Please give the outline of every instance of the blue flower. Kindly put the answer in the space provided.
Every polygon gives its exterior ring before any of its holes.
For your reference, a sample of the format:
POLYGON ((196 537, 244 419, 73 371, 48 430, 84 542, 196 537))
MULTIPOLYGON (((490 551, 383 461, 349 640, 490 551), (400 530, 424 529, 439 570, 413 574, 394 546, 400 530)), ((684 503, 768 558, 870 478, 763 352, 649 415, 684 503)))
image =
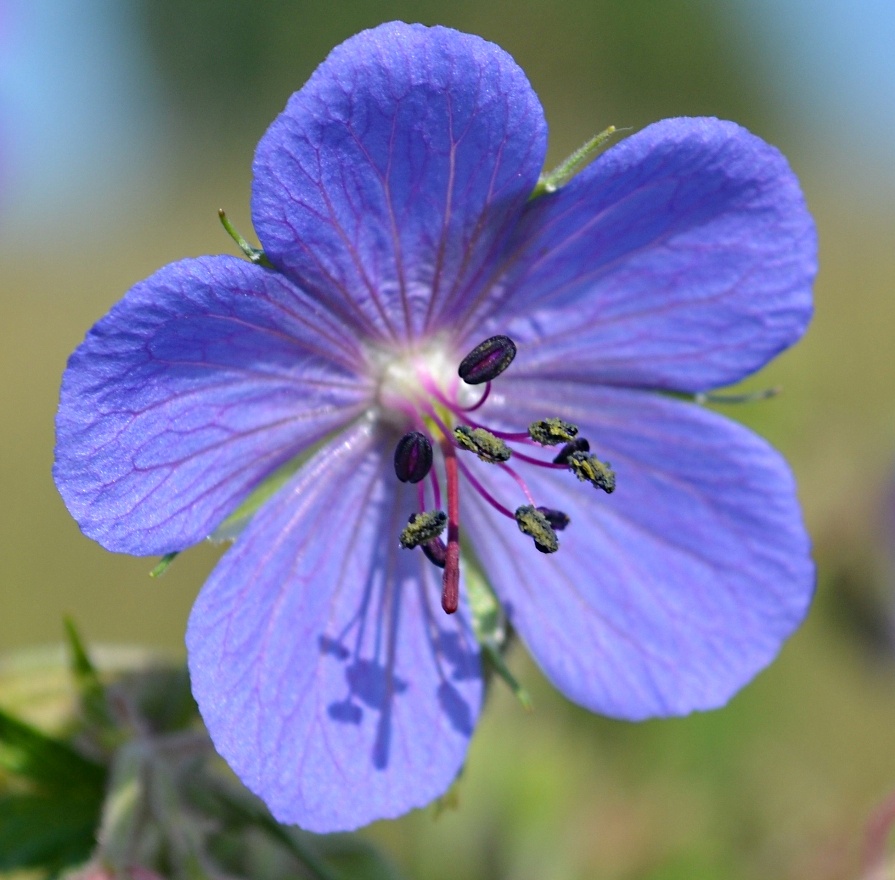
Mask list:
POLYGON ((496 45, 451 30, 393 23, 356 35, 334 50, 263 136, 255 156, 252 213, 265 261, 216 256, 174 262, 136 286, 90 331, 65 372, 57 423, 55 482, 84 533, 112 551, 167 555, 203 540, 273 474, 292 473, 254 515, 215 569, 195 603, 186 636, 194 693, 217 749, 279 820, 319 831, 351 828, 425 804, 445 790, 460 769, 481 705, 483 676, 465 597, 464 570, 476 558, 532 655, 561 692, 588 709, 631 720, 719 707, 773 658, 807 611, 814 573, 790 470, 765 441, 684 397, 741 380, 800 337, 810 319, 816 236, 795 177, 778 151, 732 122, 669 118, 621 141, 558 191, 530 200, 545 159, 546 126, 540 104, 520 68, 496 45))

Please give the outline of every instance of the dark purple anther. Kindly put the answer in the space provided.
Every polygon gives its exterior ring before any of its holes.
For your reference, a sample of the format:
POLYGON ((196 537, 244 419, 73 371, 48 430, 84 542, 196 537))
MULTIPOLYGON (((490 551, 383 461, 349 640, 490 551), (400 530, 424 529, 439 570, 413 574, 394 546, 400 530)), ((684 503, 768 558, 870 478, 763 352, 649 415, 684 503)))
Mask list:
POLYGON ((504 335, 497 335, 486 340, 474 348, 461 362, 458 369, 458 373, 461 379, 468 384, 473 385, 481 384, 493 380, 509 367, 515 356, 517 351, 515 344, 510 338, 504 335))
POLYGON ((570 456, 576 452, 588 452, 590 449, 589 441, 585 438, 577 436, 574 440, 564 446, 557 456, 553 459, 553 463, 558 464, 567 464, 570 456))
POLYGON ((412 431, 403 436, 397 445, 394 456, 394 463, 396 475, 401 482, 419 483, 429 472, 434 458, 430 442, 425 435, 417 431, 412 431))
POLYGON ((447 548, 445 543, 439 536, 429 541, 420 545, 423 552, 430 562, 439 568, 444 569, 446 565, 447 548))
POLYGON ((544 517, 555 531, 562 531, 569 525, 570 519, 568 515, 562 511, 541 506, 536 508, 544 517))

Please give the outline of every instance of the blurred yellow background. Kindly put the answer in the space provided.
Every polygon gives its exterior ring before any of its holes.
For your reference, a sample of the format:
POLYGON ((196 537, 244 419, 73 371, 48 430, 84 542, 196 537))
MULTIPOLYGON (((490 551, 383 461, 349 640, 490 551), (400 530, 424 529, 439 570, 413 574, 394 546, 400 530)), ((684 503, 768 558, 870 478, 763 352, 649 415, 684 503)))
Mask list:
POLYGON ((724 409, 768 437, 789 459, 797 475, 819 570, 818 596, 808 622, 785 647, 779 660, 724 710, 691 718, 631 725, 590 716, 556 695, 519 648, 511 664, 533 693, 537 710, 529 716, 496 686, 455 794, 458 808, 423 812, 369 829, 411 878, 637 878, 642 880, 860 877, 861 842, 873 809, 895 789, 895 342, 895 62, 889 57, 895 6, 884 2, 571 0, 339 3, 191 0, 0 0, 0 357, 2 361, 0 651, 61 640, 61 615, 71 613, 91 642, 158 645, 180 655, 189 606, 220 551, 207 545, 184 554, 161 580, 147 577, 155 560, 114 557, 79 534, 51 483, 53 420, 60 377, 67 357, 93 323, 134 283, 164 264, 189 255, 235 251, 215 216, 221 206, 248 238, 252 151, 264 129, 331 47, 361 28, 393 18, 445 24, 483 35, 507 49, 528 74, 551 123, 551 161, 557 161, 606 125, 639 127, 663 116, 710 114, 737 120, 785 151, 800 178, 819 227, 821 268, 816 289, 816 317, 805 340, 744 386, 749 391, 782 384, 779 398, 724 409))

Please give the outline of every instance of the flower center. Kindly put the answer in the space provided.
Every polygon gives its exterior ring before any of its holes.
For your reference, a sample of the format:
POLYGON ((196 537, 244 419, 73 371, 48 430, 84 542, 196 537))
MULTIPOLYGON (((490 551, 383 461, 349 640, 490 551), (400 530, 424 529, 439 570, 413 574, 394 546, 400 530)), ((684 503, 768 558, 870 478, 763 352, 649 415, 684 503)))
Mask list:
POLYGON ((454 401, 461 406, 465 406, 477 397, 476 391, 461 381, 457 373, 458 358, 446 344, 435 342, 417 351, 409 351, 396 357, 374 359, 374 367, 379 375, 377 398, 377 415, 384 420, 402 429, 409 424, 416 425, 425 414, 430 405, 438 401, 430 391, 437 388, 438 394, 454 401))
POLYGON ((460 361, 448 345, 435 343, 424 349, 377 362, 379 378, 375 415, 403 432, 393 455, 397 480, 417 485, 418 509, 410 513, 408 523, 400 535, 400 546, 408 550, 419 546, 430 561, 444 570, 442 604, 446 613, 456 612, 459 602, 460 531, 459 474, 498 512, 516 521, 520 532, 532 538, 536 549, 543 553, 556 553, 560 544, 556 534, 571 523, 567 514, 538 503, 514 463, 571 472, 578 478, 610 494, 615 489, 615 476, 609 465, 591 454, 588 440, 580 436, 578 427, 559 418, 547 417, 530 424, 526 431, 510 432, 489 429, 472 415, 487 401, 492 383, 512 364, 517 346, 507 336, 495 336, 483 341, 460 361), (519 487, 521 504, 512 509, 493 496, 476 475, 475 458, 489 466, 499 467, 510 475, 519 487), (552 446, 562 446, 558 454, 546 459, 533 454, 552 446), (440 450, 443 468, 434 467, 433 447, 440 450), (442 479, 446 487, 447 511, 442 510, 442 479), (446 529, 447 543, 441 538, 446 529))

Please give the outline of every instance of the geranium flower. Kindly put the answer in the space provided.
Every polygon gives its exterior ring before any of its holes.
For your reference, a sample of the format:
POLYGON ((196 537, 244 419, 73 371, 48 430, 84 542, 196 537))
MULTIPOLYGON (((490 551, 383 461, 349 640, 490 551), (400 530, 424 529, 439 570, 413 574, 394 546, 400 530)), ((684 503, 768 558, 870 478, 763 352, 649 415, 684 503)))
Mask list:
POLYGON ((58 418, 55 479, 83 532, 118 553, 167 554, 206 539, 270 475, 297 468, 260 508, 215 568, 192 610, 186 640, 194 693, 217 750, 280 821, 319 831, 347 829, 424 804, 445 790, 461 767, 483 698, 479 649, 471 629, 463 574, 473 557, 486 574, 520 636, 548 677, 566 696, 591 710, 630 720, 718 707, 771 660, 802 619, 812 593, 813 570, 792 477, 781 457, 754 434, 683 397, 741 380, 800 337, 810 317, 816 234, 795 178, 780 153, 735 124, 714 119, 668 119, 624 139, 557 191, 532 198, 545 157, 546 126, 538 99, 513 59, 491 43, 447 29, 391 23, 357 35, 335 49, 264 134, 255 157, 252 214, 265 258, 251 262, 224 255, 182 260, 139 283, 89 332, 64 374, 58 418))

